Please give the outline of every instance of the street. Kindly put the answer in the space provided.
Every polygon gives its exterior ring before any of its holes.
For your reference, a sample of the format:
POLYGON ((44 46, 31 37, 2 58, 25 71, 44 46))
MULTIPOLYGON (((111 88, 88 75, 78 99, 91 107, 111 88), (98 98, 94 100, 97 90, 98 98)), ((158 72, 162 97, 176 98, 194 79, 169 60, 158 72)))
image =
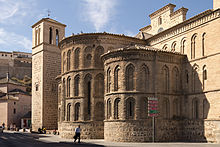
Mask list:
POLYGON ((111 142, 107 142, 103 140, 82 140, 81 144, 75 143, 74 143, 72 139, 64 139, 57 135, 45 134, 35 134, 18 132, 14 132, 6 131, 8 132, 0 133, 0 147, 68 147, 72 146, 77 147, 91 147, 95 146, 102 147, 168 147, 166 146, 173 147, 219 147, 220 145, 219 144, 203 143, 125 143, 111 142))

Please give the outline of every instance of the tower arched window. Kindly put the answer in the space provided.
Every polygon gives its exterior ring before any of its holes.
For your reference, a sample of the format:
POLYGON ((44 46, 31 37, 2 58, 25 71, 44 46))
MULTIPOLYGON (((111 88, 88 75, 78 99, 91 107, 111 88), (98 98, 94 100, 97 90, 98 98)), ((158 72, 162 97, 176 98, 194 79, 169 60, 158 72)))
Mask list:
POLYGON ((74 120, 77 121, 79 120, 80 114, 80 103, 76 103, 75 106, 75 113, 74 120))
POLYGON ((79 96, 79 82, 80 78, 79 75, 76 75, 74 79, 74 96, 79 96))
POLYGON ((135 111, 134 113, 135 109, 135 99, 133 98, 128 98, 126 101, 126 110, 127 114, 126 112, 127 119, 134 119, 135 111))
POLYGON ((107 101, 107 119, 111 119, 110 118, 112 115, 111 106, 112 106, 110 97, 107 101))
POLYGON ((195 58, 196 54, 195 56, 196 50, 196 42, 197 34, 194 34, 191 39, 191 59, 195 59, 195 58))
POLYGON ((67 97, 70 97, 70 86, 71 78, 69 76, 67 79, 67 97))
POLYGON ((67 121, 70 121, 71 119, 71 106, 70 102, 67 106, 67 121))
POLYGON ((119 86, 118 88, 118 82, 119 70, 120 70, 119 66, 117 66, 114 71, 114 90, 117 91, 118 91, 119 86))
POLYGON ((58 47, 59 39, 59 32, 57 28, 56 30, 56 44, 58 47))
POLYGON ((165 65, 162 70, 163 80, 163 85, 162 86, 164 90, 164 92, 169 92, 169 68, 165 65))
POLYGON ((114 119, 119 119, 119 108, 120 98, 116 98, 114 102, 114 119))
POLYGON ((51 31, 53 31, 51 27, 49 29, 49 44, 52 44, 53 42, 53 32, 51 31))
POLYGON ((67 71, 71 70, 70 69, 71 63, 70 65, 71 61, 70 63, 71 59, 71 50, 69 50, 67 54, 67 71))
POLYGON ((94 65, 97 67, 98 67, 102 68, 104 64, 102 60, 101 61, 101 56, 104 52, 104 48, 102 46, 98 46, 95 50, 95 58, 94 59, 96 64, 94 65))
POLYGON ((192 69, 192 91, 195 92, 196 91, 196 87, 199 86, 197 84, 199 79, 198 78, 198 69, 199 69, 198 65, 195 64, 192 69))
POLYGON ((104 119, 104 112, 103 114, 104 110, 104 106, 103 102, 97 102, 95 106, 95 116, 96 120, 101 121, 99 120, 103 121, 104 119))
POLYGON ((202 38, 202 56, 205 56, 205 43, 206 33, 203 33, 202 38))
POLYGON ((107 71, 107 85, 106 83, 107 88, 105 89, 107 89, 107 93, 110 92, 111 82, 111 72, 110 67, 107 71))
POLYGON ((126 69, 126 75, 125 73, 126 77, 126 90, 127 90, 129 91, 134 90, 134 73, 135 69, 133 65, 131 64, 127 66, 126 69))
POLYGON ((74 52, 74 65, 75 69, 78 69, 79 67, 79 60, 80 52, 80 48, 76 48, 74 52))

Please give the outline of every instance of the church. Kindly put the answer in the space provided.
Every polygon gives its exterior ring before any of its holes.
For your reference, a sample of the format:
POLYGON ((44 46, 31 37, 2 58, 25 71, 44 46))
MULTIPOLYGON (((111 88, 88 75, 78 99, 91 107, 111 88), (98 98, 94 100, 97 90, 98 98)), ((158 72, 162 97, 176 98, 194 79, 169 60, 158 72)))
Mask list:
POLYGON ((211 142, 220 143, 220 46, 220 0, 213 0, 213 9, 202 12, 191 18, 185 19, 188 9, 183 7, 175 11, 175 4, 169 4, 150 14, 151 24, 140 29, 138 34, 134 37, 126 36, 122 34, 98 33, 83 33, 65 37, 65 29, 66 25, 50 18, 43 18, 32 26, 32 36, 33 40, 32 47, 32 128, 34 132, 39 128, 45 127, 49 130, 56 129, 60 132, 61 137, 66 138, 73 138, 76 126, 81 125, 81 138, 90 139, 104 139, 105 141, 126 142, 151 142, 153 133, 155 137, 155 141, 162 142, 184 141, 187 142, 211 142), (157 107, 158 112, 155 117, 155 131, 152 130, 152 118, 149 113, 149 98, 155 98, 158 100, 157 107))

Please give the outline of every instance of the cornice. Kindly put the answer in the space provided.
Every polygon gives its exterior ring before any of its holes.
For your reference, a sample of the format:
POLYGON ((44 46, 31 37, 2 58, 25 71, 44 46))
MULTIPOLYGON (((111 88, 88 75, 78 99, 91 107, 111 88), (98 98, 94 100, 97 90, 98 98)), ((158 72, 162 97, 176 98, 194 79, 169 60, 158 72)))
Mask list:
POLYGON ((160 13, 168 9, 173 9, 177 6, 176 5, 169 3, 169 4, 156 11, 149 15, 150 18, 152 18, 156 16, 160 13))
POLYGON ((179 34, 187 31, 191 29, 195 28, 208 22, 216 19, 220 17, 220 9, 218 9, 214 11, 212 10, 208 10, 201 13, 183 22, 172 27, 157 34, 151 37, 146 40, 150 45, 155 44, 161 41, 172 37, 179 34))

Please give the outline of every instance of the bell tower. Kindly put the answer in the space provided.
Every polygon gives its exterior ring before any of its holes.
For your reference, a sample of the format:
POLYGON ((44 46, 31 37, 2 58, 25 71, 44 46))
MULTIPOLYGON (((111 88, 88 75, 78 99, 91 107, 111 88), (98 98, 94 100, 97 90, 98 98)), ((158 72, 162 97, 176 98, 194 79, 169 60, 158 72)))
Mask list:
POLYGON ((214 10, 220 8, 220 0, 213 0, 213 8, 214 10))
POLYGON ((57 85, 55 79, 60 73, 61 65, 61 59, 60 50, 58 46, 59 41, 61 41, 65 36, 65 27, 67 26, 54 20, 49 18, 43 18, 32 26, 32 127, 33 131, 37 131, 39 127, 40 128, 44 127, 47 129, 57 129, 57 112, 58 107, 57 85))

